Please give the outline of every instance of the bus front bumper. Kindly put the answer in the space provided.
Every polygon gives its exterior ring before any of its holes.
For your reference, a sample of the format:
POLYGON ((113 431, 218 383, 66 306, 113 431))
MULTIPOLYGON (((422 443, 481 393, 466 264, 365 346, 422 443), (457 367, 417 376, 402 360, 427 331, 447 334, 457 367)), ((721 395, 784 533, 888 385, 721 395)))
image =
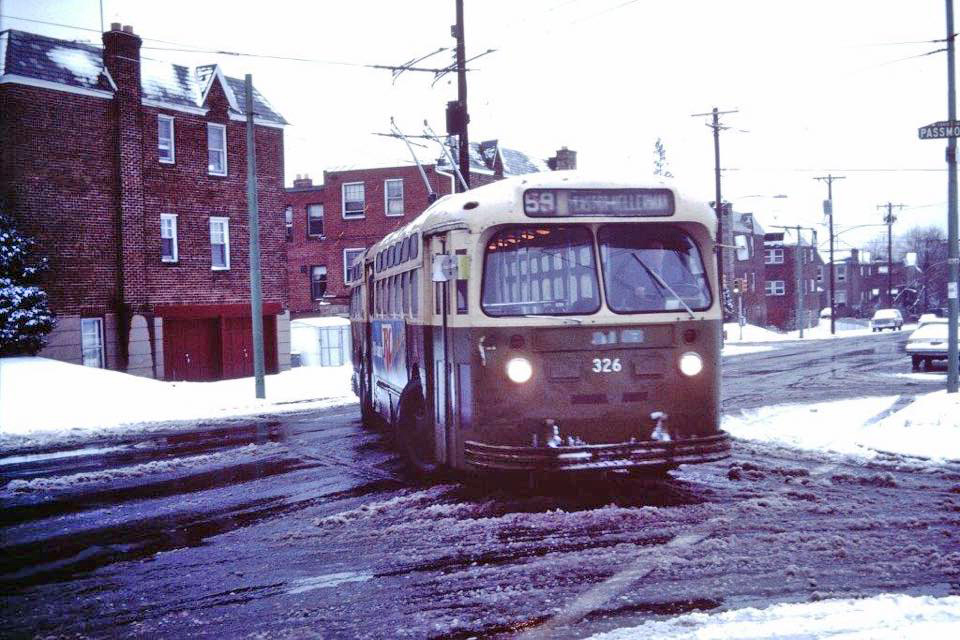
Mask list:
POLYGON ((468 465, 478 469, 513 471, 601 471, 621 469, 651 470, 674 467, 681 464, 710 462, 729 457, 731 448, 729 436, 723 431, 714 435, 666 442, 650 441, 596 445, 549 447, 524 447, 493 445, 470 441, 465 442, 465 460, 468 465))

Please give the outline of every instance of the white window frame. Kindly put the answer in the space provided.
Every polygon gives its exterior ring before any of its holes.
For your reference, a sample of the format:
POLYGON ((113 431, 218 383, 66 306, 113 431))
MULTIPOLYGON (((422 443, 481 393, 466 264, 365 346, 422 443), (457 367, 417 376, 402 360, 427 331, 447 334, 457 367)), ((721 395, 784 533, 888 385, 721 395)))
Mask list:
POLYGON ((835 290, 835 304, 847 304, 847 296, 845 290, 835 290))
POLYGON ((179 258, 178 249, 178 218, 177 214, 161 213, 160 217, 161 221, 161 261, 165 263, 177 263, 179 258), (172 240, 172 256, 163 255, 162 240, 168 238, 172 240), (166 223, 170 223, 169 228, 171 235, 166 237, 168 227, 166 223))
POLYGON ((159 162, 163 164, 175 164, 175 130, 174 117, 163 114, 158 114, 158 132, 157 143, 159 162), (163 123, 169 123, 169 138, 164 137, 162 129, 163 123), (164 151, 169 151, 169 157, 164 157, 164 151))
POLYGON ((105 361, 103 325, 103 318, 81 318, 81 360, 84 366, 89 366, 99 368, 104 368, 105 361), (95 327, 97 343, 96 345, 89 345, 85 344, 85 339, 88 335, 86 329, 92 322, 95 327), (86 350, 95 348, 98 350, 97 364, 88 364, 86 356, 86 350))
POLYGON ((286 206, 284 212, 285 236, 285 241, 292 241, 293 237, 293 206, 286 206))
POLYGON ((329 296, 329 276, 327 268, 325 265, 313 265, 309 267, 310 293, 311 300, 317 301, 329 296), (316 297, 314 292, 315 274, 314 276, 316 270, 322 270, 324 286, 324 292, 321 296, 316 297))
POLYGON ((785 281, 781 280, 769 280, 765 282, 765 295, 770 296, 781 296, 785 295, 785 281))
MULTIPOLYGON (((399 217, 403 216, 405 212, 404 193, 404 181, 402 177, 398 179, 384 179, 384 209, 386 217, 399 217), (389 193, 390 183, 399 183, 400 191, 399 197, 400 209, 399 213, 391 213, 390 206, 391 198, 389 193)), ((397 201, 396 196, 392 200, 397 201)))
POLYGON ((341 194, 342 216, 343 219, 358 219, 365 218, 366 204, 365 183, 361 181, 362 182, 355 182, 343 183, 341 186, 341 194), (347 187, 357 186, 358 184, 363 191, 363 207, 359 212, 355 211, 347 211, 347 206, 346 193, 347 187))
POLYGON ((225 217, 211 216, 209 220, 211 255, 211 270, 218 271, 225 271, 230 269, 230 250, 229 227, 229 218, 225 217), (215 227, 222 224, 223 244, 225 248, 224 254, 225 260, 225 265, 214 265, 213 260, 212 249, 215 245, 214 240, 216 231, 215 227))
POLYGON ((769 248, 765 250, 765 264, 784 264, 784 248, 769 248))
POLYGON ((847 277, 846 264, 837 264, 836 267, 835 274, 837 282, 845 282, 847 277))
POLYGON ((222 124, 212 123, 207 123, 207 135, 208 165, 208 174, 215 176, 224 176, 228 175, 227 157, 227 135, 226 126, 222 124), (211 151, 218 151, 222 159, 222 172, 215 171, 210 162, 210 155, 211 151), (221 133, 222 149, 217 150, 213 148, 211 143, 212 139, 211 135, 213 131, 218 131, 221 133))
POLYGON ((325 238, 325 208, 323 203, 311 203, 306 205, 307 236, 313 238, 325 238), (315 234, 311 232, 311 208, 315 208, 319 206, 320 216, 321 234, 315 234))
POLYGON ((343 270, 342 274, 344 283, 346 286, 348 269, 349 264, 347 258, 348 252, 357 252, 362 253, 366 249, 363 247, 349 247, 344 249, 343 250, 343 270))

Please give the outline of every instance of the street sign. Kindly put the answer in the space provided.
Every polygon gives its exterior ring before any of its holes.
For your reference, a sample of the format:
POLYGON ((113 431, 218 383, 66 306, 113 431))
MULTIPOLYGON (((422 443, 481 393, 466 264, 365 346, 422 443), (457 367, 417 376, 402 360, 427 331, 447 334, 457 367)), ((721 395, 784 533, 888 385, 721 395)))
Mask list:
POLYGON ((939 139, 953 137, 960 137, 960 121, 954 120, 950 121, 942 121, 934 123, 918 129, 918 134, 920 139, 939 139))

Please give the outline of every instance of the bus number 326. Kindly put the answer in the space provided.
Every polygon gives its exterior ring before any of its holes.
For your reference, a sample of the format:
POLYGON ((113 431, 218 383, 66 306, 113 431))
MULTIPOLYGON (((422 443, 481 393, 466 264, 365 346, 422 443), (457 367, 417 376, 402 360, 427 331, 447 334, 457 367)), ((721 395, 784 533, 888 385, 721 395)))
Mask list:
POLYGON ((594 358, 592 361, 593 364, 592 371, 598 373, 621 372, 622 368, 620 358, 616 358, 612 359, 608 358, 594 358))

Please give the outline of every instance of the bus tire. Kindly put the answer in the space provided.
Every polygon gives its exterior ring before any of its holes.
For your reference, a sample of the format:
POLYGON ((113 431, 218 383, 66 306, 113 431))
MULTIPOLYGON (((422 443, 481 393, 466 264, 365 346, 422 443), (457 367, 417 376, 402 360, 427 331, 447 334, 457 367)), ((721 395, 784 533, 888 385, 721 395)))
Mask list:
POLYGON ((435 474, 438 469, 435 452, 435 438, 432 424, 429 417, 421 388, 419 383, 410 383, 401 395, 398 405, 395 427, 396 441, 409 470, 417 476, 425 477, 435 474))

